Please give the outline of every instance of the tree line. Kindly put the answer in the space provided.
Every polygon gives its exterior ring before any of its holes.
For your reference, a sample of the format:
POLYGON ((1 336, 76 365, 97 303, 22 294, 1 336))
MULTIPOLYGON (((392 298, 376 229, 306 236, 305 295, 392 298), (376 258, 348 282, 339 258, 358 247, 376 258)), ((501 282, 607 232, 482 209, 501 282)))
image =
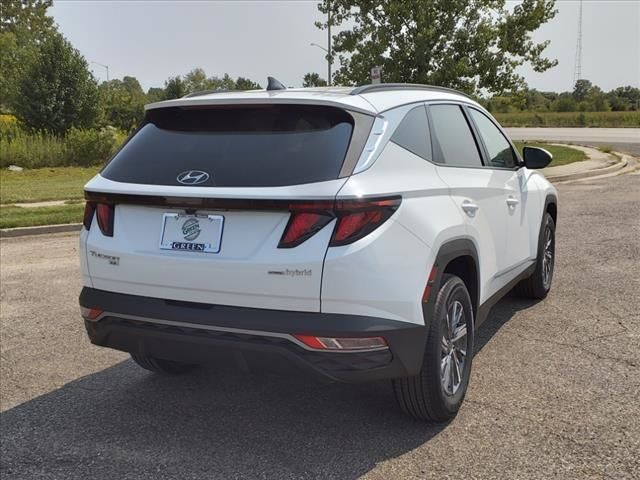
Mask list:
MULTIPOLYGON (((368 83, 371 66, 382 66, 384 82, 426 83, 460 89, 476 97, 491 111, 501 113, 524 111, 544 112, 599 111, 640 110, 640 89, 629 86, 605 92, 587 80, 579 80, 572 92, 543 92, 527 88, 523 78, 517 73, 517 67, 526 64, 541 72, 553 67, 558 61, 544 58, 543 51, 548 42, 534 43, 530 33, 555 16, 554 0, 524 0, 509 11, 494 0, 467 2, 408 0, 323 0, 318 7, 327 17, 327 22, 316 24, 320 28, 340 26, 347 22, 351 26, 335 35, 332 59, 336 59, 341 66, 330 80, 332 84, 354 85, 368 83)), ((11 113, 28 130, 45 131, 62 137, 72 129, 100 128, 108 125, 128 133, 142 120, 145 103, 181 97, 192 92, 204 90, 248 90, 262 88, 259 84, 245 77, 208 76, 202 68, 196 68, 184 75, 167 78, 163 87, 144 90, 135 76, 128 76, 99 83, 92 74, 87 61, 57 29, 47 11, 53 0, 3 0, 0 15, 0 50, 2 54, 0 73, 0 113, 11 113)), ((325 86, 327 81, 311 71, 302 78, 303 86, 325 86)))

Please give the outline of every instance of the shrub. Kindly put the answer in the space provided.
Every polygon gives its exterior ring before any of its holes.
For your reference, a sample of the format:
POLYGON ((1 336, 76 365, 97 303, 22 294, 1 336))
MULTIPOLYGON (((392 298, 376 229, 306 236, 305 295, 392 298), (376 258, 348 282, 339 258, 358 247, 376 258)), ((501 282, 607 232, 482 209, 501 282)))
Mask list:
POLYGON ((60 166, 65 164, 65 148, 63 140, 51 135, 42 132, 28 133, 18 129, 12 135, 5 135, 4 130, 0 136, 0 168, 5 168, 11 165, 17 165, 26 168, 34 168, 60 166))
POLYGON ((0 168, 5 168, 11 165, 17 165, 27 169, 63 166, 88 166, 99 165, 107 160, 125 140, 126 135, 112 127, 108 127, 98 130, 89 130, 71 129, 66 137, 62 138, 45 132, 25 132, 10 119, 4 118, 11 116, 3 115, 0 119, 0 168))
POLYGON ((107 127, 99 130, 93 129, 83 130, 74 128, 70 129, 65 139, 66 153, 65 157, 67 165, 84 166, 91 166, 103 163, 110 157, 117 147, 116 142, 117 130, 107 127))
POLYGON ((17 135, 20 130, 20 128, 16 117, 12 115, 6 114, 0 114, 0 138, 13 138, 17 135))

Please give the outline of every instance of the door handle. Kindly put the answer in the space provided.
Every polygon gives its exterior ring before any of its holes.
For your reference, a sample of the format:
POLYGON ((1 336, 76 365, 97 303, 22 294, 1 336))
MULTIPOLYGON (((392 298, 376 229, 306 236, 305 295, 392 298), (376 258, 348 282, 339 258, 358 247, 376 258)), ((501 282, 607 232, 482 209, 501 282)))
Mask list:
POLYGON ((506 201, 507 204, 509 208, 514 208, 519 204, 519 200, 511 196, 509 196, 506 201))
POLYGON ((470 217, 474 217, 479 207, 477 204, 473 203, 468 200, 464 200, 462 203, 461 207, 466 214, 470 217))

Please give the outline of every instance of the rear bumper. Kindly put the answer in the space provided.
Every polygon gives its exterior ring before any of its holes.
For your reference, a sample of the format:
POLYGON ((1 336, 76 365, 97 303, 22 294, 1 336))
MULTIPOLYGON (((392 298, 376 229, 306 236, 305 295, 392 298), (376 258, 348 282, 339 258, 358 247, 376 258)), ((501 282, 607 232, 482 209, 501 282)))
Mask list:
POLYGON ((290 369, 314 372, 334 381, 354 382, 403 377, 418 374, 422 363, 426 336, 425 326, 381 318, 355 315, 270 310, 174 301, 110 292, 84 287, 80 295, 80 306, 91 309, 98 309, 104 312, 94 320, 85 319, 85 325, 91 342, 96 345, 181 361, 203 363, 215 362, 219 367, 236 365, 245 368, 255 365, 272 370, 290 369), (295 339, 293 334, 334 337, 382 336, 390 348, 366 351, 328 352, 311 349, 295 339))

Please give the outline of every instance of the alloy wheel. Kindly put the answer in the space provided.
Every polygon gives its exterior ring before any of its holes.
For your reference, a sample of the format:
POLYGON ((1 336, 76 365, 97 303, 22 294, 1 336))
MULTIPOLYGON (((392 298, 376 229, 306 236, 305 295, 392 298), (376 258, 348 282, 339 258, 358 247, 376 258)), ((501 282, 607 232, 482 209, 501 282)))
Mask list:
POLYGON ((443 390, 446 394, 451 396, 456 394, 462 382, 467 361, 467 327, 464 308, 460 301, 454 299, 448 307, 445 319, 445 329, 441 341, 441 381, 443 390))

